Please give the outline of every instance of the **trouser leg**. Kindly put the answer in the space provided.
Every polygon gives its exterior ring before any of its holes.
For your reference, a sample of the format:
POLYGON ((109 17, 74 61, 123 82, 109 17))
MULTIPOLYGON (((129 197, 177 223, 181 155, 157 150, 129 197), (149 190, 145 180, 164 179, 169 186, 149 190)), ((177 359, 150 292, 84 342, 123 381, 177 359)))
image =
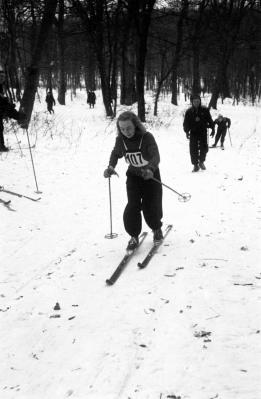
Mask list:
POLYGON ((123 215, 124 226, 127 233, 131 236, 137 236, 140 234, 142 225, 141 208, 141 200, 142 196, 141 189, 141 178, 136 176, 128 176, 127 179, 126 185, 128 202, 125 208, 123 215))
POLYGON ((200 162, 204 162, 206 158, 206 155, 208 151, 207 134, 208 133, 205 133, 201 135, 199 143, 199 152, 200 150, 199 160, 200 162))
POLYGON ((199 161, 199 152, 198 137, 195 135, 191 135, 190 140, 189 149, 190 147, 190 152, 191 162, 193 165, 197 165, 199 161))
POLYGON ((215 138, 215 142, 214 145, 218 145, 217 144, 221 136, 221 132, 219 130, 216 134, 215 138))
POLYGON ((225 139, 226 134, 226 130, 224 131, 222 131, 221 138, 221 146, 223 146, 225 139))
MULTIPOLYGON (((162 206, 162 186, 161 184, 150 179, 151 180, 145 180, 142 187, 142 209, 145 221, 149 227, 153 230, 159 229, 162 225, 161 219, 163 215, 162 206)), ((154 174, 154 177, 158 180, 160 180, 160 174, 158 169, 154 174)))

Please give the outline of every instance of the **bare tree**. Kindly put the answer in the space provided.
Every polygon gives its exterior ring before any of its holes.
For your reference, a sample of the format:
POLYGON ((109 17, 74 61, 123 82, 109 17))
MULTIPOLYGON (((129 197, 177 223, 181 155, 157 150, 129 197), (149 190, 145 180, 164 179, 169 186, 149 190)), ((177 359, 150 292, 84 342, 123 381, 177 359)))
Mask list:
POLYGON ((145 64, 147 52, 147 43, 152 12, 155 4, 156 0, 129 0, 129 6, 130 14, 134 16, 134 20, 136 32, 136 85, 137 89, 138 111, 138 115, 141 121, 145 122, 145 101, 144 97, 145 75, 145 64))
POLYGON ((105 0, 93 1, 95 0, 86 0, 82 2, 78 0, 71 0, 71 2, 74 7, 75 11, 79 17, 82 21, 86 30, 86 36, 87 40, 91 40, 95 52, 100 76, 101 82, 101 86, 104 104, 107 116, 112 118, 113 112, 111 102, 112 98, 111 94, 110 79, 108 68, 107 59, 105 52, 105 44, 106 40, 104 27, 105 9, 105 0))
POLYGON ((66 84, 65 63, 65 58, 64 54, 65 48, 64 23, 64 11, 65 13, 64 4, 64 0, 58 0, 58 16, 57 27, 58 39, 57 38, 58 53, 58 101, 61 105, 65 105, 66 84))
POLYGON ((28 127, 31 117, 32 112, 39 79, 39 69, 43 50, 47 39, 47 35, 53 23, 57 4, 57 0, 45 0, 44 5, 43 16, 40 24, 39 33, 35 42, 35 45, 33 50, 30 64, 27 69, 27 73, 25 79, 25 87, 21 103, 20 109, 24 111, 27 117, 27 123, 25 127, 28 127))

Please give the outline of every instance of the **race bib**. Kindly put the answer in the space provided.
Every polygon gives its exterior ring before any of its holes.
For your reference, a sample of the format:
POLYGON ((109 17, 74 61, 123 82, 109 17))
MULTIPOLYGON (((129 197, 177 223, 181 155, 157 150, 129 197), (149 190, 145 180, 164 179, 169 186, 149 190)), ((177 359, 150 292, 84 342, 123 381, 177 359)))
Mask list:
POLYGON ((127 163, 135 167, 140 167, 145 166, 149 163, 142 157, 142 155, 140 151, 136 152, 127 152, 125 156, 125 159, 127 163))

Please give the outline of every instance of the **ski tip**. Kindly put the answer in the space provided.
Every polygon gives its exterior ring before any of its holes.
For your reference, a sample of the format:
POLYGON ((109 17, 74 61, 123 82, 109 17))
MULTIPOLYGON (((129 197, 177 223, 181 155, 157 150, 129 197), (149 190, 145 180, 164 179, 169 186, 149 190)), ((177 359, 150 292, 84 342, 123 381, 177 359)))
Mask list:
POLYGON ((106 282, 106 284, 110 286, 114 284, 113 283, 110 279, 107 279, 106 282))

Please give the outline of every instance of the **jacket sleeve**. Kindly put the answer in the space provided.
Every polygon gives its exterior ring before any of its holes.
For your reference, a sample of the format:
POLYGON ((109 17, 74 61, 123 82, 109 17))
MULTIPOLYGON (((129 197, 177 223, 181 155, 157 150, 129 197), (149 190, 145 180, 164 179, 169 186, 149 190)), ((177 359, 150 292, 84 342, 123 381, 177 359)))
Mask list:
POLYGON ((212 129, 213 131, 214 127, 214 123, 209 110, 207 107, 207 127, 212 129))
POLYGON ((145 167, 151 169, 153 173, 158 168, 160 161, 160 157, 158 147, 156 141, 154 137, 151 133, 147 132, 145 136, 147 149, 148 159, 149 164, 145 167))
POLYGON ((114 169, 117 164, 118 160, 118 159, 123 157, 124 153, 123 155, 122 147, 120 142, 120 138, 121 137, 117 136, 114 147, 111 153, 109 161, 109 166, 112 166, 114 169))
POLYGON ((183 123, 183 129, 185 133, 187 133, 191 130, 190 121, 189 114, 189 110, 187 110, 185 114, 185 115, 183 123))

